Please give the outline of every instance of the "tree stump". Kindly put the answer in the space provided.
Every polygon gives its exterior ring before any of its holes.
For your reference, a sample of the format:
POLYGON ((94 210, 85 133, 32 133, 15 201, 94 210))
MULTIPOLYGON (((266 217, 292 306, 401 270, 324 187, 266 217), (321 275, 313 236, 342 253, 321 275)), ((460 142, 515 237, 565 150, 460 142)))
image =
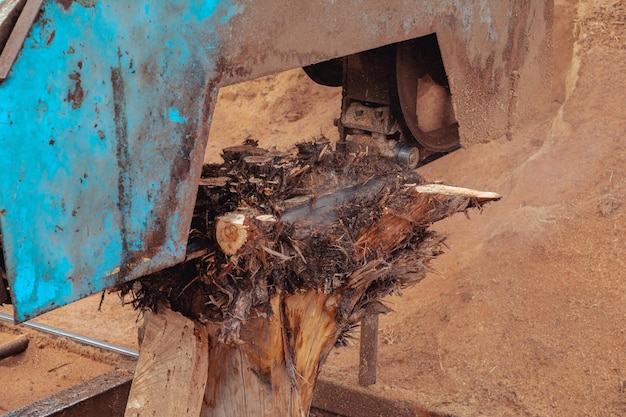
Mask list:
POLYGON ((157 320, 158 330, 148 331, 140 355, 140 366, 134 381, 127 416, 162 415, 217 417, 272 416, 297 417, 307 416, 319 370, 333 346, 344 344, 346 336, 366 314, 389 311, 382 302, 383 297, 422 280, 428 271, 428 262, 443 251, 443 237, 430 230, 431 223, 500 198, 497 194, 433 184, 427 185, 414 171, 406 171, 389 160, 354 154, 331 153, 326 140, 299 144, 299 154, 294 157, 261 151, 250 144, 225 151, 225 164, 204 167, 188 248, 188 260, 180 265, 139 280, 140 285, 127 285, 121 291, 133 293, 135 306, 153 311, 152 316, 172 317, 173 311, 180 312, 189 322, 157 320), (189 403, 188 409, 170 408, 166 414, 149 405, 164 399, 182 398, 189 403), (174 351, 186 352, 186 368, 170 352, 174 351), (204 386, 196 381, 206 374, 204 386))

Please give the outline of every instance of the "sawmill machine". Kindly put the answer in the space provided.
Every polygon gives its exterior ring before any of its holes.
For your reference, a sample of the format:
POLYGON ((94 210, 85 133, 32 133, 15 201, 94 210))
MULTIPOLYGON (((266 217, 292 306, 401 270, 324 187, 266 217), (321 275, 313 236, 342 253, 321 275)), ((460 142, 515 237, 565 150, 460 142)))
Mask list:
POLYGON ((343 87, 343 101, 337 104, 340 147, 376 143, 382 154, 397 157, 410 168, 434 154, 512 134, 514 127, 535 112, 547 98, 530 92, 549 91, 552 1, 470 0, 296 0, 289 2, 265 0, 0 0, 0 222, 3 256, 0 296, 12 300, 18 323, 81 298, 184 261, 187 241, 209 130, 219 87, 302 66, 317 83, 343 87))

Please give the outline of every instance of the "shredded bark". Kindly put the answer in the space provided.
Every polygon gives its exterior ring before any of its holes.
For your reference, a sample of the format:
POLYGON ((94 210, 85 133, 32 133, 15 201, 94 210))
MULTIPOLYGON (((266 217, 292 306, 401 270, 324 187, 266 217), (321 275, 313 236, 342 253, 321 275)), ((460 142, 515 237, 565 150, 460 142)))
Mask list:
POLYGON ((414 171, 405 170, 392 160, 363 154, 344 154, 332 151, 328 139, 319 139, 298 144, 298 154, 294 156, 262 149, 253 142, 223 150, 224 163, 204 166, 199 188, 188 246, 188 260, 179 265, 136 280, 140 283, 121 286, 122 294, 132 293, 134 307, 155 309, 162 303, 192 319, 221 324, 220 341, 228 343, 238 343, 241 327, 252 315, 268 317, 281 312, 272 311, 270 300, 277 292, 290 294, 313 291, 340 297, 336 307, 336 319, 339 327, 338 342, 343 344, 346 333, 358 323, 366 311, 383 311, 381 300, 384 296, 423 279, 431 259, 442 253, 444 238, 429 230, 430 223, 478 203, 466 197, 425 216, 425 223, 403 218, 406 208, 414 204, 412 195, 405 192, 410 186, 423 184, 424 180, 414 171), (232 256, 221 251, 215 235, 216 218, 231 212, 241 213, 249 221, 247 242, 232 256), (389 242, 376 240, 388 222, 399 230, 389 242))

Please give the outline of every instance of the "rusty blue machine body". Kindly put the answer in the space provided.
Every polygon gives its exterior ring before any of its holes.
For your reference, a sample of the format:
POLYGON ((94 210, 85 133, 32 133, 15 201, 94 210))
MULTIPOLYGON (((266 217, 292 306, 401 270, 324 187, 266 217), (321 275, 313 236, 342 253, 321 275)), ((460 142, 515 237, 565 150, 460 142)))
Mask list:
POLYGON ((536 108, 542 97, 529 97, 530 88, 549 79, 551 1, 452 0, 428 1, 296 0, 288 3, 271 0, 0 0, 0 23, 9 25, 0 47, 0 149, 0 224, 6 271, 17 321, 23 321, 91 294, 184 261, 188 233, 218 87, 281 71, 300 67, 435 33, 440 45, 463 146, 501 136, 536 108), (2 8, 14 12, 3 23, 2 8))

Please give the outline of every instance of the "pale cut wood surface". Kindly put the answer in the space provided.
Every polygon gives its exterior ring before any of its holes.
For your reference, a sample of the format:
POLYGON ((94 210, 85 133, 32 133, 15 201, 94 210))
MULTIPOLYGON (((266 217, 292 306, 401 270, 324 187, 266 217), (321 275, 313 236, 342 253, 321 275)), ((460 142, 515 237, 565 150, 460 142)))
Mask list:
POLYGON ((245 223, 246 217, 240 213, 227 213, 226 215, 219 217, 216 221, 216 239, 218 244, 223 252, 228 255, 235 255, 239 249, 244 246, 248 239, 248 227, 245 223))
POLYGON ((460 187, 452 186, 441 184, 424 184, 426 185, 416 186, 415 189, 418 193, 424 193, 448 195, 454 195, 478 199, 480 201, 494 201, 502 198, 498 193, 483 191, 460 187))
POLYGON ((200 324, 196 324, 182 315, 162 306, 158 314, 151 313, 146 316, 146 329, 135 374, 126 408, 125 417, 150 417, 154 416, 199 417, 202 405, 202 400, 207 380, 208 360, 208 337, 206 328, 200 324))

